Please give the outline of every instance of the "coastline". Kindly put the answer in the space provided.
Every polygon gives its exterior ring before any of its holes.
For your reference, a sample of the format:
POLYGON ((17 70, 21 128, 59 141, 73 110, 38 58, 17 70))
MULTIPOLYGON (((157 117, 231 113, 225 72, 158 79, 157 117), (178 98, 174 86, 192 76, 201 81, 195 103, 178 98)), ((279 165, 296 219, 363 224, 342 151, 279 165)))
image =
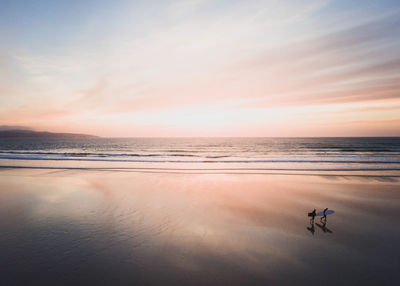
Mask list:
POLYGON ((400 178, 400 168, 391 165, 383 167, 379 166, 372 168, 368 165, 361 166, 356 164, 353 166, 348 163, 343 165, 335 164, 320 164, 310 163, 307 169, 304 163, 298 164, 281 164, 277 163, 265 164, 229 163, 229 164, 197 162, 199 163, 174 163, 164 162, 160 163, 150 162, 114 162, 67 160, 30 160, 0 159, 0 169, 26 169, 49 170, 71 170, 92 171, 125 172, 148 173, 160 173, 215 174, 239 174, 290 175, 319 176, 342 176, 351 177, 400 178))

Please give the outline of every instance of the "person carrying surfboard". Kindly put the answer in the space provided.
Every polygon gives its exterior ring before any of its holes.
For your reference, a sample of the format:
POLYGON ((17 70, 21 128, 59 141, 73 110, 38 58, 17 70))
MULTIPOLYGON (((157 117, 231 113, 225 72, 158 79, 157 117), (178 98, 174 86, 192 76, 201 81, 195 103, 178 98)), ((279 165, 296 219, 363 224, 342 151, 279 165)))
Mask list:
POLYGON ((308 216, 312 218, 311 219, 313 222, 316 215, 316 209, 312 210, 314 211, 308 213, 308 216))
POLYGON ((327 213, 326 213, 328 210, 328 208, 325 208, 323 211, 323 215, 320 220, 323 221, 321 220, 325 220, 326 222, 327 216, 326 217, 327 213))

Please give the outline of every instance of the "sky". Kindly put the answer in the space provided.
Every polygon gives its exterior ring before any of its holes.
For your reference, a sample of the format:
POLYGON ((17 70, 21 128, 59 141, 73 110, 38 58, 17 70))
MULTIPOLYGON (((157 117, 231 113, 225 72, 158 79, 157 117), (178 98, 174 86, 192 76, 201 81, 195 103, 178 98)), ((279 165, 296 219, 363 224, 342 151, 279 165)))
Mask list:
POLYGON ((0 0, 0 125, 23 126, 43 131, 82 133, 113 137, 268 136, 400 136, 400 5, 399 1, 341 0, 281 0, 277 1, 199 0, 165 1, 42 0, 38 1, 0 0))

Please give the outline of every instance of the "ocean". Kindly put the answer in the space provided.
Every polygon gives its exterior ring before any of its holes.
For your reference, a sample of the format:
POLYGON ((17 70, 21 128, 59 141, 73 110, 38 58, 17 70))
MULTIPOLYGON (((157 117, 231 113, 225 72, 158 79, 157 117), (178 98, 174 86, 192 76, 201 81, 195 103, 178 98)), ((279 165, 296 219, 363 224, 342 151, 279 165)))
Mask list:
POLYGON ((40 161, 40 166, 76 167, 77 166, 96 167, 131 168, 150 167, 162 169, 203 170, 261 170, 308 171, 400 171, 400 137, 365 137, 363 138, 89 138, 67 139, 40 139, 0 138, 0 161, 7 165, 21 165, 22 160, 25 166, 33 165, 31 161, 40 161))

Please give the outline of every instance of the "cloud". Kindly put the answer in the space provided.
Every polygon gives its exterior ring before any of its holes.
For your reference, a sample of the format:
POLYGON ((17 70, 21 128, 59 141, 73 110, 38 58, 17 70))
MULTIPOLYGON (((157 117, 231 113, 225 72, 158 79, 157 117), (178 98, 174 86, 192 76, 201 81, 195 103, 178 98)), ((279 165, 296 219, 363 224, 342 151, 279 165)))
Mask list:
POLYGON ((228 68, 235 71, 238 81, 247 81, 252 85, 254 90, 249 97, 254 99, 254 104, 278 105, 290 103, 308 105, 306 104, 356 101, 386 99, 399 97, 400 67, 400 54, 398 53, 400 42, 396 36, 400 31, 400 18, 389 18, 347 29, 302 42, 295 42, 290 45, 269 50, 250 60, 241 62, 228 68))
MULTIPOLYGON (((299 118, 315 107, 330 111, 318 117, 320 122, 334 114, 334 110, 325 107, 353 104, 397 102, 400 96, 400 20, 398 11, 373 11, 363 7, 351 7, 346 13, 333 9, 335 3, 331 1, 246 1, 220 2, 204 0, 190 0, 174 2, 164 2, 156 6, 144 3, 122 4, 101 14, 90 14, 64 37, 57 36, 57 46, 42 48, 53 41, 44 37, 40 39, 41 43, 31 42, 17 45, 15 49, 0 52, 0 123, 23 125, 33 123, 42 128, 68 128, 72 125, 99 130, 107 124, 107 132, 127 128, 126 121, 133 126, 165 131, 169 118, 178 135, 180 128, 188 129, 185 120, 195 122, 199 129, 206 129, 212 125, 206 118, 215 118, 215 125, 245 128, 237 118, 252 118, 246 121, 247 127, 254 124, 254 131, 263 129, 263 120, 274 120, 267 114, 273 114, 279 124, 288 126, 289 118, 284 114, 298 107, 296 122, 303 122, 299 118), (201 127, 201 122, 207 122, 207 128, 201 127)), ((58 33, 49 27, 47 33, 58 33)), ((93 133, 90 129, 79 132, 93 133)), ((332 116, 332 122, 338 119, 332 116)))

